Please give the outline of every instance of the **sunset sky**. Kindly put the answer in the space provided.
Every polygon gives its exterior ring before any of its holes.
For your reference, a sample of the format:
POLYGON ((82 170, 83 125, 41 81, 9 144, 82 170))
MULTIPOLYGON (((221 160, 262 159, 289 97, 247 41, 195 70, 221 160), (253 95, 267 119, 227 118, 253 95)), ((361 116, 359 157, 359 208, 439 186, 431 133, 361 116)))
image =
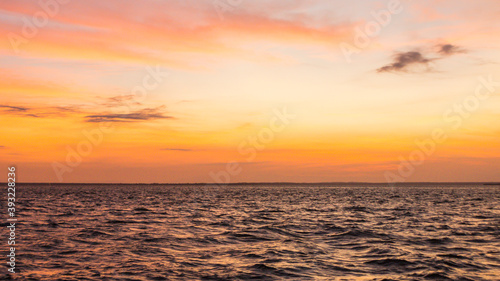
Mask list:
POLYGON ((499 0, 373 1, 311 0, 122 0, 95 1, 57 0, 29 1, 0 1, 0 165, 6 169, 0 175, 0 181, 7 181, 7 166, 16 165, 18 182, 214 182, 217 178, 235 182, 290 181, 299 182, 358 181, 385 182, 389 171, 408 181, 500 181, 500 4, 499 0), (431 138, 437 129, 447 136, 425 155, 416 143, 431 138), (418 154, 426 157, 406 175, 398 174, 402 160, 418 154), (293 117, 276 131, 271 124, 283 110, 293 117))

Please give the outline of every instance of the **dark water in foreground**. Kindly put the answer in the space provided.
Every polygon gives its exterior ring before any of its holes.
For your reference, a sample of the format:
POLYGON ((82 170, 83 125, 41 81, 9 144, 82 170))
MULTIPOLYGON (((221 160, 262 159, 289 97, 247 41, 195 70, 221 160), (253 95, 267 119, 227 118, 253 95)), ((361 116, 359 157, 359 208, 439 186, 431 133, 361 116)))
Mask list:
MULTIPOLYGON (((19 186, 18 191, 19 209, 17 274, 12 278, 21 280, 311 280, 500 280, 500 187, 476 185, 452 186, 430 184, 426 186, 406 186, 392 190, 386 187, 298 186, 240 186, 218 187, 190 186, 77 185, 52 187, 44 186, 19 186)), ((2 256, 5 257, 6 242, 2 242, 2 256)), ((5 278, 6 266, 0 274, 0 279, 5 278)), ((3 224, 2 237, 8 237, 3 224)))

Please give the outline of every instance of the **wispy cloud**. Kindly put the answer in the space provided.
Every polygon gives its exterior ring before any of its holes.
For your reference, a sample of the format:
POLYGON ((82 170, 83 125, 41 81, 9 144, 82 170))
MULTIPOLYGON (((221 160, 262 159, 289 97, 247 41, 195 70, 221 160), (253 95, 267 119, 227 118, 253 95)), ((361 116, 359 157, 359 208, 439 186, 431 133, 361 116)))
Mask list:
POLYGON ((133 95, 118 95, 120 96, 115 96, 106 98, 102 104, 103 106, 110 107, 115 107, 131 105, 141 105, 141 103, 136 101, 132 101, 137 97, 133 95))
POLYGON ((0 109, 3 109, 2 112, 5 115, 16 115, 29 117, 33 117, 37 118, 40 117, 39 115, 32 113, 32 109, 27 107, 17 106, 4 105, 0 105, 0 109))
POLYGON ((426 58, 421 52, 415 51, 411 51, 405 52, 398 53, 394 55, 393 62, 376 70, 379 72, 405 72, 409 66, 416 65, 422 65, 427 66, 434 59, 426 58))
POLYGON ((61 117, 65 116, 70 113, 74 113, 79 112, 78 106, 59 106, 37 107, 14 106, 8 105, 0 105, 0 109, 3 114, 8 115, 14 115, 18 116, 39 118, 44 117, 56 117, 60 116, 61 117))
MULTIPOLYGON (((66 117, 73 114, 79 118, 83 115, 85 122, 131 122, 148 121, 160 119, 173 119, 174 117, 167 115, 164 105, 150 108, 140 108, 133 110, 129 109, 126 113, 113 113, 107 112, 95 114, 97 112, 107 110, 104 108, 115 107, 119 107, 123 101, 129 101, 131 100, 129 96, 123 96, 121 97, 116 97, 108 98, 105 105, 101 104, 97 107, 84 109, 84 106, 46 106, 48 107, 39 106, 25 107, 27 106, 0 105, 0 114, 24 117, 43 118, 51 118, 66 117)), ((136 106, 141 104, 139 103, 131 103, 136 106)))
MULTIPOLYGON (((244 46, 255 39, 300 46, 309 45, 314 47, 318 45, 333 48, 339 43, 350 38, 354 24, 347 21, 336 22, 320 19, 309 11, 324 5, 319 1, 286 1, 286 3, 261 5, 248 2, 247 6, 254 7, 226 13, 222 22, 212 1, 197 1, 195 6, 186 4, 187 1, 129 1, 109 0, 109 3, 120 5, 120 11, 112 11, 102 5, 102 1, 90 0, 83 3, 76 1, 70 1, 50 21, 58 24, 45 26, 42 34, 33 39, 33 43, 42 44, 45 48, 26 48, 26 43, 19 46, 26 52, 53 57, 115 61, 151 63, 159 63, 180 69, 199 68, 199 62, 192 59, 192 53, 210 59, 214 56, 230 56, 266 62, 282 59, 282 53, 277 51, 248 52, 244 46), (124 36, 122 30, 134 30, 141 36, 124 36), (298 19, 283 15, 300 14, 298 19), (66 36, 70 36, 73 40, 60 40, 66 36), (84 8, 89 13, 76 13, 84 8), (165 13, 165 11, 177 11, 174 13, 165 13)), ((19 17, 31 15, 40 8, 31 1, 2 1, 2 10, 19 17)), ((10 21, 0 18, 2 25, 0 29, 3 33, 18 32, 18 27, 10 21)))
POLYGON ((25 107, 15 106, 4 105, 0 105, 0 108, 2 108, 5 110, 3 111, 12 112, 25 112, 29 110, 29 109, 25 107))
POLYGON ((165 115, 165 106, 161 106, 154 108, 146 108, 138 110, 133 112, 127 113, 99 114, 89 115, 85 116, 87 122, 125 122, 144 121, 162 119, 171 119, 175 117, 165 115))
POLYGON ((0 145, 0 149, 6 149, 6 146, 0 145))

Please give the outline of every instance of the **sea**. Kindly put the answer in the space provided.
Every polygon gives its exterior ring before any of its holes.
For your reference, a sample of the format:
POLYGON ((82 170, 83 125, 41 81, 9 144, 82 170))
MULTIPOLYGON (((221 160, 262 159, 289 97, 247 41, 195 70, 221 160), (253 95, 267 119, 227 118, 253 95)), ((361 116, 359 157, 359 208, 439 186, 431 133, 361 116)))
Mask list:
MULTIPOLYGON (((8 273, 8 223, 3 219, 0 245, 4 267, 0 268, 0 280, 465 280, 500 280, 500 186, 479 184, 443 184, 430 183, 408 184, 391 187, 383 184, 337 183, 307 184, 276 183, 272 184, 194 185, 130 184, 19 184, 16 191, 16 274, 8 273)), ((0 207, 7 212, 5 197, 0 207)))

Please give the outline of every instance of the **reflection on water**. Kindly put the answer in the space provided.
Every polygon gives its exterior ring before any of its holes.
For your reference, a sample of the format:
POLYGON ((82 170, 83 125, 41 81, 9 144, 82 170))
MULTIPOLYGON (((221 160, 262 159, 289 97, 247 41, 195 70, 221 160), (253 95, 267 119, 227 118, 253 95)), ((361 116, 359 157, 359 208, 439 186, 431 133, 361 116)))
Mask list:
POLYGON ((244 280, 250 279, 281 280, 448 280, 496 280, 500 274, 500 187, 478 185, 458 186, 444 185, 410 186, 397 188, 349 186, 233 186, 223 187, 140 185, 76 185, 46 186, 19 186, 20 193, 18 262, 16 280, 244 280))

